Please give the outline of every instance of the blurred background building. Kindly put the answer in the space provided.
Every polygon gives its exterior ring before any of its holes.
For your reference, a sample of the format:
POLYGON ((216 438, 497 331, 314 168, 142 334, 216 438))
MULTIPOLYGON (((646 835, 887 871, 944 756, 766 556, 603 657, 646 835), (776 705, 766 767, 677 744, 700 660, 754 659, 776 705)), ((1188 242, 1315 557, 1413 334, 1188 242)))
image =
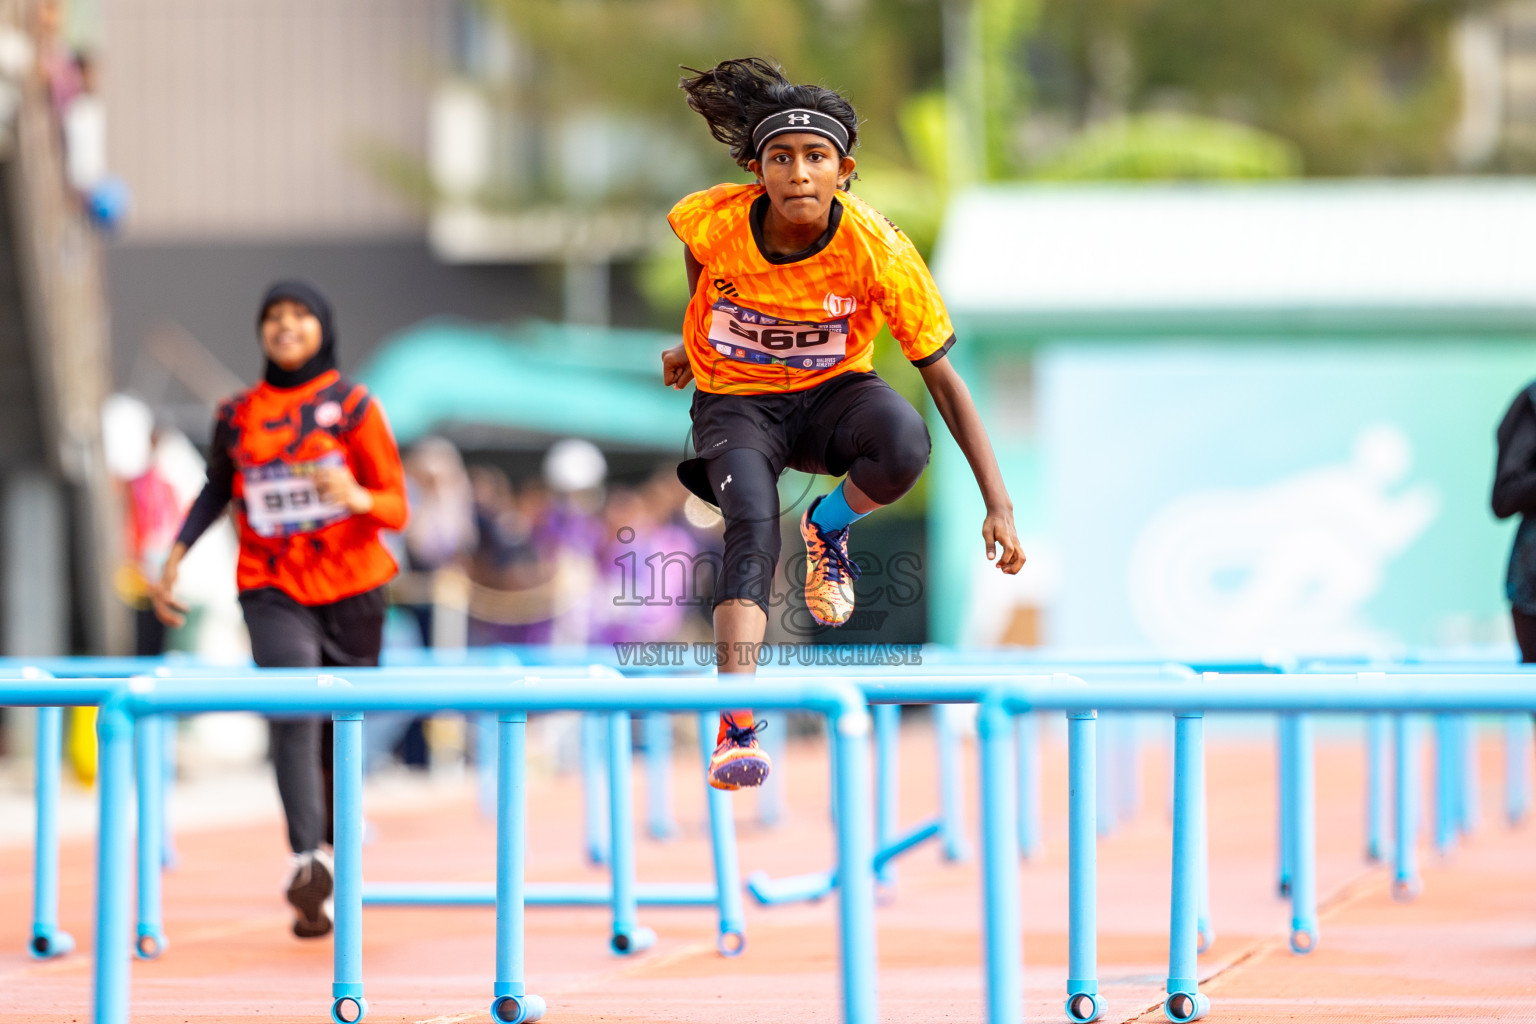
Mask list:
MULTIPOLYGON (((704 633, 706 615, 615 625, 611 589, 622 558, 710 550, 718 529, 705 506, 687 507, 668 474, 687 448, 687 397, 659 387, 657 351, 674 342, 687 289, 664 211, 686 192, 741 176, 677 94, 678 69, 754 52, 778 58, 793 76, 846 90, 865 120, 856 188, 929 253, 963 331, 954 355, 979 396, 1003 459, 1032 563, 1017 580, 987 573, 969 470, 946 440, 917 491, 856 531, 868 598, 854 627, 826 637, 785 612, 776 639, 999 642, 1252 650, 1499 640, 1507 635, 1500 584, 1507 529, 1486 512, 1494 423, 1536 369, 1536 290, 1518 255, 1536 167, 1536 2, 1312 0, 1281 6, 1224 0, 806 0, 767 7, 741 0, 8 0, 0 49, 8 206, 0 231, 0 358, 5 359, 3 593, 7 652, 126 648, 134 589, 112 565, 153 575, 155 546, 124 504, 143 500, 143 460, 109 474, 97 411, 112 390, 144 403, 152 435, 206 444, 214 404, 259 373, 253 303, 272 277, 310 277, 338 307, 343 366, 378 392, 406 449, 427 440, 412 494, 443 507, 427 537, 399 539, 413 572, 401 585, 396 642, 704 633), (591 442, 600 463, 551 457, 561 438, 591 442), (1226 543, 1189 546, 1211 515, 1231 529, 1226 543), (625 516, 652 531, 651 549, 616 540, 625 516)), ((918 376, 886 344, 878 369, 931 416, 918 376)), ((827 486, 792 474, 782 485, 790 508, 827 486)), ((226 616, 208 643, 238 644, 238 619, 226 616)), ((209 623, 233 588, 208 584, 209 623)))

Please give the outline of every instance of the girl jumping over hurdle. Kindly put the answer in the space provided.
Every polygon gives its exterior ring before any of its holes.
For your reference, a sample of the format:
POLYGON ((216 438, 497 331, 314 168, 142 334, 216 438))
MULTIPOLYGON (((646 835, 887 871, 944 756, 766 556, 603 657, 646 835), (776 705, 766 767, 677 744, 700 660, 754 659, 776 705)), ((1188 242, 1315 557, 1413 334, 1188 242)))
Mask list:
MULTIPOLYGON (((923 417, 873 371, 872 342, 884 323, 918 369, 939 412, 972 467, 987 509, 981 529, 987 558, 1011 575, 1024 566, 1009 497, 984 426, 967 389, 946 355, 956 341, 944 304, 919 252, 895 225, 851 193, 859 122, 848 100, 824 87, 793 84, 768 60, 731 59, 681 80, 687 101, 755 182, 718 185, 680 200, 668 220, 681 241, 691 294, 681 344, 662 353, 663 381, 677 390, 696 383, 691 409, 694 457, 678 466, 679 479, 695 494, 720 508, 725 522, 724 554, 713 614, 719 674, 744 679, 755 670, 747 646, 764 640, 773 579, 780 553, 778 478, 786 468, 844 478, 834 489, 814 500, 799 519, 807 555, 805 602, 816 622, 838 627, 851 617, 859 569, 849 556, 849 529, 855 521, 898 499, 914 485, 930 457, 930 439, 923 417)), ((771 769, 750 710, 723 713, 709 772, 710 785, 726 790, 759 785, 771 769)))
MULTIPOLYGON (((157 615, 170 626, 181 626, 187 608, 173 597, 180 562, 190 547, 232 502, 239 539, 237 581, 256 666, 266 668, 378 665, 386 605, 385 586, 398 569, 378 537, 381 529, 400 530, 408 519, 404 475, 398 450, 379 403, 362 386, 341 377, 336 367, 335 332, 329 303, 306 282, 283 281, 270 286, 259 307, 256 326, 267 361, 262 382, 221 405, 215 423, 205 486, 188 513, 152 598, 157 615)), ((333 891, 330 722, 313 718, 275 718, 270 721, 271 751, 294 861, 285 896, 296 912, 293 934, 307 939, 331 932, 333 891)))

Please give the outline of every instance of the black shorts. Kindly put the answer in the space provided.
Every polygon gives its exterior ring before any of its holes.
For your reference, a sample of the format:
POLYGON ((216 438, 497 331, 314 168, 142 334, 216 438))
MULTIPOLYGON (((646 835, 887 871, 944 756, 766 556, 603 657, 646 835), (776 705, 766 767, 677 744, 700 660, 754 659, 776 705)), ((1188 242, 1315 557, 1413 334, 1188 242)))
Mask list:
POLYGON ((378 666, 387 601, 386 588, 380 587, 325 605, 305 606, 277 588, 267 587, 244 591, 238 596, 250 636, 254 663, 262 668, 363 667, 378 666))
POLYGON ((691 408, 693 446, 697 456, 678 465, 677 476, 688 490, 711 505, 718 505, 707 477, 706 462, 729 451, 746 447, 766 455, 776 476, 788 468, 816 475, 843 476, 859 452, 852 429, 860 411, 889 404, 900 407, 898 415, 916 415, 911 405, 874 372, 849 372, 802 391, 759 394, 718 394, 696 390, 691 408))

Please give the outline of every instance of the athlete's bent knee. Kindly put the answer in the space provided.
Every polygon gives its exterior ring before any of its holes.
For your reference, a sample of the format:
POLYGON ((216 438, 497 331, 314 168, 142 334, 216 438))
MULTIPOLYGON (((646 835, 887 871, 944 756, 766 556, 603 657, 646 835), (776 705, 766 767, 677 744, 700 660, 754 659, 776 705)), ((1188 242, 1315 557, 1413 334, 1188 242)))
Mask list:
POLYGON ((891 425, 877 458, 860 458, 850 467, 849 476, 862 492, 880 505, 890 504, 904 495, 914 486, 928 463, 931 451, 931 439, 925 423, 914 410, 911 415, 902 417, 891 425))

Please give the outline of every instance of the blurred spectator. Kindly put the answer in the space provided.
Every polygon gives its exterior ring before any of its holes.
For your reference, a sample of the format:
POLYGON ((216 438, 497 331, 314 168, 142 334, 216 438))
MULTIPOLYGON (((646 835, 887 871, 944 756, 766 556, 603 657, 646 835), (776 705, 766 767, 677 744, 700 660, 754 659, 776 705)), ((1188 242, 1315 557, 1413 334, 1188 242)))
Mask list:
POLYGON ((179 493, 155 455, 163 436, 155 427, 153 413, 146 404, 125 394, 111 395, 103 407, 104 454, 109 468, 120 487, 125 518, 125 561, 117 576, 117 591, 135 613, 135 655, 156 657, 165 651, 166 627, 155 617, 149 600, 151 581, 158 579, 190 501, 179 493))
MULTIPOLYGON (((404 461, 412 516, 404 535, 407 570, 417 573, 434 573, 448 569, 462 569, 476 547, 477 527, 472 487, 468 473, 457 449, 450 441, 436 437, 429 437, 417 442, 404 461)), ((408 606, 418 623, 423 646, 438 646, 434 634, 434 604, 424 603, 408 606)))
POLYGON ((471 645, 540 642, 547 638, 549 613, 547 592, 554 565, 542 558, 534 539, 534 526, 546 516, 549 506, 549 493, 540 481, 531 482, 515 492, 505 472, 493 467, 477 466, 469 470, 477 541, 470 564, 471 591, 469 635, 471 645))
POLYGON ((503 471, 486 465, 469 468, 476 542, 469 564, 471 644, 545 644, 574 645, 708 639, 714 578, 709 562, 720 550, 719 517, 695 499, 693 509, 671 466, 662 467, 638 486, 605 486, 607 467, 602 453, 587 441, 566 439, 550 447, 538 476, 514 486, 503 471))
POLYGON ((555 561, 552 583, 552 613, 548 642, 559 645, 584 645, 592 641, 593 599, 597 592, 598 552, 602 544, 602 509, 607 466, 601 451, 588 440, 569 438, 554 443, 543 462, 543 476, 553 495, 548 515, 534 527, 535 541, 543 555, 555 561))
POLYGON ((60 0, 40 0, 36 8, 35 39, 37 67, 57 117, 62 122, 65 112, 76 97, 86 89, 80 66, 64 39, 63 28, 64 14, 60 0))
POLYGON ((581 645, 591 640, 591 603, 595 584, 597 551, 602 537, 601 511, 606 464, 601 453, 590 442, 568 439, 553 444, 542 465, 542 480, 527 482, 515 492, 505 474, 490 467, 476 467, 470 471, 478 542, 471 565, 470 635, 472 644, 515 643, 581 645))
MULTIPOLYGON (((598 561, 602 583, 594 594, 595 641, 606 644, 624 642, 665 642, 683 638, 690 612, 700 608, 709 595, 700 592, 696 570, 699 548, 690 532, 679 525, 674 517, 681 504, 667 487, 666 480, 658 474, 639 489, 615 488, 610 491, 604 512, 605 535, 598 561)), ((673 487, 683 490, 668 467, 673 487)))
POLYGON ((1492 510, 1499 519, 1521 516, 1508 562, 1505 592, 1510 605, 1515 635, 1523 663, 1536 662, 1536 381, 1517 394, 1496 430, 1497 448, 1496 472, 1491 497, 1492 510))
POLYGON ((87 214, 98 228, 110 232, 121 223, 130 202, 128 187, 121 177, 110 174, 107 167, 106 112, 98 90, 95 58, 89 53, 72 53, 62 35, 63 10, 58 0, 42 0, 37 9, 36 30, 36 63, 56 117, 62 139, 66 181, 78 195, 87 214))

